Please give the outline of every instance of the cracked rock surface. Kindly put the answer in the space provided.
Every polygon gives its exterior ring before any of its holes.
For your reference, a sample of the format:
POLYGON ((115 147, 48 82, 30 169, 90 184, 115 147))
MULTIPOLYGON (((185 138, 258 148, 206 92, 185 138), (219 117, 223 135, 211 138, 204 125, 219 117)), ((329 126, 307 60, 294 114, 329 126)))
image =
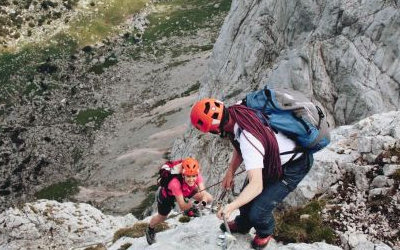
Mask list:
POLYGON ((27 203, 19 208, 11 208, 0 214, 0 248, 5 249, 40 249, 38 248, 47 249, 53 248, 58 249, 62 249, 100 242, 106 242, 112 240, 113 234, 117 229, 129 226, 137 221, 133 215, 129 214, 125 216, 112 216, 103 214, 101 211, 85 203, 75 203, 69 202, 61 203, 54 201, 42 200, 32 203, 27 203))
MULTIPOLYGON (((395 1, 370 0, 366 1, 284 1, 270 0, 258 1, 246 0, 232 2, 231 10, 227 17, 214 47, 208 68, 201 81, 200 97, 210 96, 218 98, 230 105, 242 99, 250 91, 261 88, 265 85, 292 88, 303 92, 318 105, 324 109, 332 128, 343 125, 354 123, 373 114, 399 109, 400 105, 399 57, 400 23, 399 3, 395 1)), ((209 181, 214 182, 223 178, 224 170, 230 157, 231 151, 229 144, 211 135, 204 135, 194 130, 190 130, 183 139, 177 139, 171 155, 196 155, 200 160, 209 181)), ((375 160, 383 143, 393 144, 393 137, 378 134, 372 138, 361 138, 358 151, 370 152, 364 156, 371 161, 375 160)), ((398 128, 394 127, 389 134, 398 138, 398 128)), ((354 154, 345 155, 346 161, 354 160, 354 154)), ((328 171, 333 172, 341 171, 333 165, 328 171)), ((366 181, 360 181, 358 185, 367 185, 366 181)))

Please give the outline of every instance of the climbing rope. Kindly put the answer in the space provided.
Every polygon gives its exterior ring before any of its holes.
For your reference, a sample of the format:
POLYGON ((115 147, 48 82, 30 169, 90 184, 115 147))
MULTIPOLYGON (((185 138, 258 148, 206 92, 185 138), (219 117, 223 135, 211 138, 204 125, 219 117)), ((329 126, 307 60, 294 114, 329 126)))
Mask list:
MULTIPOLYGON (((206 187, 202 190, 197 191, 198 193, 206 190, 219 184, 223 182, 223 180, 220 181, 216 183, 206 187)), ((244 168, 243 170, 235 174, 234 177, 240 174, 241 174, 246 171, 244 168)))

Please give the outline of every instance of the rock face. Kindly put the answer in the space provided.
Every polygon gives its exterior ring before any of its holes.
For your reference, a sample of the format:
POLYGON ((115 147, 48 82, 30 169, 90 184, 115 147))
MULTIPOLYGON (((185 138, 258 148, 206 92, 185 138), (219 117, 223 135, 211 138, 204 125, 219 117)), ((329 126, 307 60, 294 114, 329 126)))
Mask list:
MULTIPOLYGON (((230 104, 244 97, 245 92, 260 88, 264 85, 289 87, 303 92, 325 109, 332 127, 356 123, 352 126, 341 126, 333 132, 332 144, 315 156, 315 164, 308 176, 285 202, 289 205, 295 206, 317 196, 328 199, 329 203, 323 214, 326 222, 333 226, 340 237, 343 248, 368 249, 389 249, 382 241, 394 248, 399 248, 399 227, 400 205, 398 172, 399 166, 400 112, 392 112, 370 116, 376 113, 399 109, 400 77, 399 64, 400 16, 398 0, 390 1, 377 0, 361 1, 326 1, 233 0, 231 9, 215 45, 208 70, 202 79, 201 96, 214 96, 230 104)), ((120 218, 106 216, 88 205, 39 201, 35 203, 28 203, 19 209, 8 209, 0 215, 0 248, 18 249, 29 244, 34 248, 47 247, 64 248, 108 241, 116 229, 129 225, 136 220, 131 216, 120 218)), ((46 171, 48 155, 30 154, 24 147, 38 138, 24 136, 26 130, 17 126, 19 119, 45 127, 48 121, 37 115, 29 118, 37 103, 33 101, 23 116, 16 119, 13 115, 7 116, 11 124, 1 130, 8 135, 7 141, 1 141, 0 147, 13 149, 2 153, 1 165, 13 165, 13 178, 9 169, 1 174, 6 177, 0 187, 1 203, 8 201, 11 192, 29 191, 29 186, 12 178, 36 182, 35 175, 23 170, 29 165, 29 170, 46 171), (21 152, 21 160, 14 164, 10 156, 15 152, 21 152)), ((231 154, 229 142, 188 129, 184 137, 175 143, 172 154, 174 159, 191 155, 199 159, 208 185, 214 184, 222 178, 231 154)), ((88 86, 82 86, 80 75, 71 77, 74 86, 65 90, 75 97, 66 98, 61 94, 56 106, 49 102, 45 111, 59 109, 67 114, 58 121, 76 114, 80 110, 70 106, 71 100, 81 101, 85 95, 75 93, 77 89, 90 91, 100 82, 108 80, 129 82, 125 74, 117 74, 112 70, 104 75, 91 77, 88 86)), ((211 236, 216 234, 217 224, 215 216, 209 216, 196 224, 159 234, 161 240, 172 242, 168 247, 176 249, 177 245, 188 244, 202 233, 211 236)), ((74 165, 74 146, 64 142, 61 133, 77 134, 83 132, 72 125, 61 127, 39 136, 43 141, 39 146, 46 148, 55 148, 61 145, 69 150, 58 158, 65 165, 65 158, 74 165)), ((125 92, 124 88, 105 99, 99 94, 89 97, 100 104, 119 108, 119 103, 112 101, 118 97, 130 102, 135 108, 150 107, 162 100, 163 89, 155 94, 149 85, 149 96, 155 96, 150 103, 138 104, 140 98, 125 92)), ((81 59, 71 58, 68 67, 74 68, 78 60, 84 61, 87 56, 94 65, 107 59, 107 54, 94 58, 90 47, 80 53, 81 59)), ((323 243, 312 245, 298 245, 280 246, 284 249, 338 249, 323 243)), ((196 243, 200 247, 215 245, 214 238, 202 239, 196 243)), ((49 75, 51 70, 64 71, 60 66, 55 68, 48 63, 39 68, 49 75)), ((147 246, 142 238, 134 242, 132 248, 147 246)), ((76 141, 85 149, 89 147, 90 140, 76 141)), ((217 196, 220 190, 217 185, 210 191, 217 196)), ((107 154, 99 145, 98 155, 107 154)), ((39 87, 47 88, 45 80, 39 87)), ((93 121, 85 129, 95 126, 93 121)), ((107 177, 107 170, 99 176, 107 177)), ((108 88, 104 86, 103 93, 108 93, 108 88)), ((116 124, 106 123, 110 128, 116 124)), ((95 179, 94 183, 105 183, 95 179)), ((56 159, 56 152, 50 157, 56 159)))
MULTIPOLYGON (((286 206, 299 206, 316 197, 320 197, 327 200, 327 207, 323 214, 325 222, 333 227, 337 234, 341 236, 342 247, 354 249, 359 244, 358 249, 374 249, 362 247, 366 240, 374 242, 382 241, 394 247, 400 247, 399 229, 400 225, 400 191, 399 187, 400 181, 398 174, 400 169, 400 163, 398 159, 400 155, 400 112, 393 111, 388 113, 377 114, 362 120, 354 125, 342 126, 332 131, 332 142, 327 148, 314 155, 314 164, 310 171, 294 192, 287 197, 284 202, 286 206)), ((200 143, 196 144, 191 140, 186 141, 192 146, 203 147, 204 151, 198 154, 202 162, 205 174, 207 178, 206 186, 216 183, 223 177, 223 171, 228 165, 226 161, 229 154, 227 145, 222 145, 222 140, 213 140, 205 135, 198 137, 200 143), (214 163, 210 167, 205 166, 204 159, 208 159, 214 163)), ((213 193, 218 193, 218 186, 213 188, 213 193)), ((241 186, 242 181, 236 180, 237 186, 241 186)))
POLYGON ((355 248, 358 243, 354 243, 353 238, 368 238, 374 240, 381 240, 390 245, 399 247, 400 207, 400 198, 399 181, 394 172, 400 169, 400 162, 396 159, 400 153, 400 112, 390 112, 369 117, 351 126, 344 126, 334 130, 332 143, 325 149, 315 155, 315 163, 309 173, 294 192, 289 195, 285 201, 289 205, 299 205, 312 198, 319 195, 330 203, 324 212, 324 216, 341 237, 343 247, 355 248), (359 237, 355 235, 364 235, 359 237))
POLYGON ((34 203, 27 203, 21 208, 11 208, 0 214, 0 249, 25 249, 29 247, 31 249, 47 249, 51 248, 58 249, 62 249, 96 243, 112 241, 113 233, 120 228, 130 226, 137 221, 131 214, 122 217, 117 217, 105 215, 97 209, 87 204, 67 202, 68 203, 60 203, 53 201, 41 200, 34 203))
POLYGON ((389 187, 394 185, 394 181, 390 178, 399 167, 400 161, 391 162, 391 159, 399 153, 400 143, 400 112, 391 112, 377 115, 364 119, 352 126, 343 126, 334 130, 332 134, 332 143, 325 149, 314 155, 314 165, 310 172, 301 183, 296 191, 288 198, 292 200, 292 205, 298 204, 328 190, 334 184, 344 178, 345 173, 350 173, 354 176, 356 188, 362 192, 379 188, 389 187), (368 179, 367 174, 372 171, 377 171, 376 167, 380 169, 380 174, 374 178, 370 174, 368 179), (390 171, 388 170, 385 177, 383 170, 391 168, 394 169, 390 171))
MULTIPOLYGON (((171 229, 157 234, 157 242, 149 247, 145 237, 136 238, 124 237, 115 242, 111 242, 114 232, 123 227, 130 227, 137 220, 131 216, 120 217, 106 216, 96 209, 87 204, 63 203, 42 200, 35 203, 27 203, 23 208, 10 209, 2 213, 0 221, 0 249, 84 249, 101 245, 111 250, 124 249, 164 249, 220 249, 218 236, 222 233, 219 228, 220 220, 213 214, 205 214, 200 218, 196 218, 186 224, 179 223, 177 217, 166 220, 171 229)), ((268 249, 296 249, 300 250, 325 249, 337 250, 342 248, 321 242, 310 244, 290 244, 286 245, 273 241, 268 249)), ((250 249, 250 235, 237 235, 237 241, 228 249, 250 249)), ((364 241, 374 246, 370 241, 364 241)), ((144 220, 148 221, 150 217, 144 220)))
MULTIPOLYGON (((243 98, 247 92, 266 86, 291 88, 304 92, 307 96, 324 109, 332 127, 354 123, 373 114, 400 109, 399 41, 400 14, 398 1, 285 1, 265 0, 263 1, 233 1, 230 13, 226 19, 214 48, 209 67, 201 82, 200 97, 212 96, 221 99, 229 105, 243 98)), ((332 146, 316 155, 315 166, 302 185, 287 201, 290 205, 299 205, 319 194, 331 195, 333 189, 345 192, 349 182, 355 191, 348 190, 360 203, 364 202, 361 215, 374 216, 376 212, 370 202, 381 195, 388 195, 392 198, 390 208, 398 212, 398 186, 391 177, 387 178, 380 176, 383 168, 392 174, 398 163, 398 156, 391 155, 395 142, 399 140, 399 112, 369 117, 353 127, 343 126, 334 132, 332 146)), ((176 141, 172 154, 177 157, 193 155, 199 158, 208 184, 213 184, 222 179, 232 149, 227 142, 215 137, 190 130, 184 138, 176 141)), ((384 239, 388 241, 398 238, 379 235, 367 231, 354 219, 350 225, 336 230, 351 233, 360 231, 375 239, 384 239)), ((348 235, 342 237, 344 246, 356 247, 354 243, 348 235)), ((390 234, 397 235, 398 222, 389 226, 390 234)), ((349 197, 345 195, 336 202, 350 203, 349 197)), ((381 219, 383 228, 391 219, 381 219)), ((211 191, 218 195, 218 187, 214 187, 211 191)), ((366 219, 366 224, 376 223, 366 219)))
MULTIPOLYGON (((229 15, 226 19, 214 48, 208 70, 201 80, 200 97, 213 96, 231 104, 243 98, 247 92, 267 85, 292 88, 303 92, 325 109, 331 126, 349 124, 375 113, 398 109, 400 105, 399 98, 400 89, 398 43, 400 39, 398 2, 390 2, 377 0, 367 1, 285 1, 266 0, 262 1, 233 1, 229 15)), ((196 155, 200 159, 207 175, 213 180, 221 179, 223 171, 219 167, 226 167, 231 150, 224 150, 219 139, 190 130, 184 139, 176 140, 172 156, 196 155)), ((375 143, 370 140, 360 143, 360 150, 375 150, 375 143)), ((378 140, 385 139, 378 136, 378 140)))
POLYGON ((273 0, 249 1, 233 1, 230 13, 225 22, 215 46, 209 69, 202 80, 203 86, 201 95, 206 96, 215 96, 226 101, 232 97, 243 98, 245 92, 262 87, 266 84, 273 86, 284 86, 302 91, 323 105, 337 125, 348 124, 375 113, 398 109, 400 105, 399 93, 400 88, 399 57, 400 15, 397 2, 376 0, 364 1, 283 1, 273 0))
MULTIPOLYGON (((217 237, 222 234, 219 228, 220 220, 213 214, 209 215, 206 215, 200 218, 196 218, 186 224, 177 223, 174 218, 168 221, 169 224, 179 224, 175 228, 157 234, 157 242, 150 246, 147 243, 145 238, 143 237, 136 239, 125 237, 117 241, 110 247, 107 249, 115 250, 119 249, 126 244, 130 244, 129 249, 163 249, 167 250, 184 249, 210 249, 214 250, 221 249, 223 245, 217 245, 222 241, 217 237)), ((339 250, 342 248, 322 242, 318 242, 311 244, 292 244, 284 245, 273 240, 266 249, 297 250, 315 250, 319 249, 332 250, 339 250)), ((251 249, 250 242, 252 236, 248 235, 235 234, 236 240, 228 249, 236 250, 251 249)), ((373 247, 375 245, 371 243, 373 247)))
MULTIPOLYGON (((396 173, 400 168, 400 112, 390 112, 369 117, 351 126, 342 126, 333 131, 331 144, 325 149, 315 155, 315 163, 310 172, 295 191, 284 201, 291 206, 299 205, 318 195, 329 201, 323 213, 324 221, 333 227, 341 240, 341 247, 345 249, 396 249, 400 247, 399 234, 400 223, 398 219, 400 215, 400 180, 396 173)), ((137 220, 131 215, 120 217, 107 216, 88 204, 60 203, 53 201, 41 200, 35 203, 27 203, 21 208, 11 208, 0 214, 0 249, 21 249, 29 243, 33 248, 53 247, 62 249, 100 244, 106 245, 110 249, 119 249, 123 245, 131 244, 130 249, 157 249, 161 246, 165 249, 185 248, 190 246, 195 249, 219 249, 217 237, 220 233, 218 226, 220 222, 213 214, 198 218, 186 225, 181 225, 176 217, 169 220, 172 229, 157 235, 158 243, 148 246, 144 238, 135 239, 123 238, 111 245, 111 239, 115 230, 130 226, 137 220)), ((341 249, 324 243, 282 245, 273 241, 271 249, 341 249)), ((250 236, 238 236, 238 241, 231 249, 249 249, 250 236)), ((206 173, 212 174, 214 170, 206 169, 206 173)), ((226 159, 221 156, 220 165, 226 159)), ((222 145, 210 145, 214 147, 222 145)))

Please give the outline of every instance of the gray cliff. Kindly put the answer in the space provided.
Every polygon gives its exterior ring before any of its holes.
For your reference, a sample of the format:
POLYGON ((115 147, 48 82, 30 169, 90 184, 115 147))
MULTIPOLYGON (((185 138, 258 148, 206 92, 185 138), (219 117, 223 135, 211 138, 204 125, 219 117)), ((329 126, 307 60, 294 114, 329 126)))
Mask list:
POLYGON ((302 91, 324 106, 331 115, 335 125, 349 124, 372 114, 398 109, 400 105, 400 81, 399 64, 400 16, 398 1, 383 1, 379 0, 361 1, 279 1, 275 0, 253 1, 233 1, 230 13, 226 19, 214 48, 209 68, 202 80, 203 85, 201 96, 213 96, 227 100, 242 98, 245 92, 262 87, 266 84, 273 86, 285 86, 302 91))
MULTIPOLYGON (((201 79, 200 97, 216 97, 230 105, 243 98, 247 92, 261 88, 266 84, 273 87, 289 87, 303 92, 315 102, 324 108, 332 128, 341 125, 350 124, 373 114, 400 109, 400 67, 399 63, 400 17, 398 1, 278 1, 274 0, 252 1, 232 1, 231 10, 225 21, 215 45, 208 69, 201 79)), ((230 151, 220 146, 222 142, 214 137, 190 130, 183 139, 176 141, 173 152, 174 156, 195 155, 199 158, 209 177, 214 180, 221 178, 223 170, 216 169, 216 166, 227 166, 226 161, 230 156, 230 151)))
MULTIPOLYGON (((277 1, 273 0, 255 1, 234 1, 214 48, 207 72, 203 76, 201 82, 200 97, 215 97, 231 105, 242 98, 250 91, 262 88, 265 85, 292 88, 303 92, 316 103, 324 108, 332 128, 355 123, 371 115, 399 109, 400 103, 400 68, 399 64, 400 32, 399 1, 277 1)), ((295 193, 285 201, 290 205, 300 205, 317 196, 335 193, 348 174, 355 178, 352 182, 357 191, 353 196, 353 203, 359 195, 359 200, 364 199, 364 210, 371 209, 365 203, 372 201, 374 196, 386 195, 391 189, 398 190, 397 185, 385 190, 387 178, 372 176, 367 180, 365 174, 382 171, 382 166, 390 163, 390 157, 382 164, 382 152, 400 146, 397 122, 399 113, 391 113, 387 124, 384 116, 370 118, 374 123, 372 131, 362 134, 369 138, 358 139, 359 133, 344 133, 344 138, 357 144, 350 149, 342 149, 332 154, 339 146, 334 138, 331 146, 316 156, 317 161, 310 174, 295 193), (344 154, 346 160, 340 161, 335 158, 334 154, 344 154), (358 165, 368 165, 362 168, 358 165), (349 153, 355 150, 356 154, 349 153)), ((192 129, 186 132, 185 137, 175 142, 173 153, 176 157, 192 155, 200 159, 208 184, 216 183, 223 178, 231 153, 231 148, 228 142, 211 135, 204 135, 192 129)), ((342 230, 342 246, 355 247, 348 235, 359 231, 360 219, 357 215, 351 225, 342 230)), ((397 218, 395 224, 386 227, 396 236, 397 218)), ((364 231, 376 240, 376 231, 364 231)), ((210 189, 217 195, 220 191, 220 186, 210 189)), ((398 169, 398 160, 395 156, 393 168, 398 169)), ((399 208, 394 195, 395 210, 397 214, 399 208)), ((241 182, 239 177, 236 183, 240 186, 241 182)), ((364 223, 372 223, 365 219, 364 223)))

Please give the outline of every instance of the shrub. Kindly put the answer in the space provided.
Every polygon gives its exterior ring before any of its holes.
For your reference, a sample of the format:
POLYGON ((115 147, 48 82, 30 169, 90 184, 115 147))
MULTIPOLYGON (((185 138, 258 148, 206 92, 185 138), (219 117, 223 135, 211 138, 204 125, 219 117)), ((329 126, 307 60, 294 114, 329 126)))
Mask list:
POLYGON ((110 55, 112 56, 106 58, 104 63, 99 63, 93 66, 89 69, 89 72, 94 72, 96 74, 102 74, 106 68, 110 67, 118 63, 118 61, 115 55, 110 55))
POLYGON ((220 13, 229 11, 231 0, 221 0, 217 1, 201 0, 172 0, 174 1, 160 2, 159 5, 164 5, 169 11, 151 14, 149 17, 150 25, 145 31, 143 37, 145 43, 151 43, 163 37, 168 37, 176 35, 182 35, 186 32, 193 32, 198 29, 210 25, 210 22, 215 23, 214 16, 220 13), (215 4, 219 4, 219 8, 214 8, 215 4))
POLYGON ((100 108, 96 108, 98 109, 90 109, 84 110, 79 112, 76 118, 76 122, 81 125, 84 125, 88 123, 93 121, 95 124, 95 128, 99 128, 103 122, 108 116, 112 114, 112 111, 110 111, 100 108))
POLYGON ((132 244, 128 243, 124 244, 120 247, 120 249, 118 250, 125 250, 129 248, 132 244))
POLYGON ((85 248, 84 250, 106 250, 107 248, 102 244, 97 244, 97 245, 85 248))
POLYGON ((77 193, 78 193, 79 189, 78 187, 79 183, 77 180, 73 179, 69 179, 65 181, 53 184, 37 192, 36 192, 34 196, 38 199, 44 199, 55 200, 61 202, 71 196, 77 193))
POLYGON ((397 181, 400 181, 400 169, 396 170, 397 171, 393 174, 392 178, 397 181))
POLYGON ((190 222, 191 218, 187 216, 184 215, 179 218, 179 222, 183 223, 187 223, 190 222))
POLYGON ((153 204, 155 200, 155 192, 150 192, 146 198, 140 203, 140 205, 132 209, 131 212, 135 217, 140 219, 143 217, 143 213, 146 209, 147 208, 153 204))
POLYGON ((331 243, 335 242, 337 237, 332 229, 324 224, 320 214, 325 204, 324 202, 315 200, 308 203, 305 207, 299 208, 295 208, 275 214, 276 220, 276 227, 275 238, 285 243, 300 242, 304 242, 308 243, 324 241, 331 243), (306 214, 311 215, 306 219, 300 220, 301 214, 306 214))
MULTIPOLYGON (((137 238, 141 237, 145 235, 145 231, 148 226, 148 223, 142 222, 137 222, 131 227, 119 229, 114 235, 113 242, 117 241, 119 239, 124 236, 126 237, 137 238)), ((159 224, 155 227, 155 231, 158 232, 164 231, 168 229, 169 229, 169 225, 165 222, 159 224)))

